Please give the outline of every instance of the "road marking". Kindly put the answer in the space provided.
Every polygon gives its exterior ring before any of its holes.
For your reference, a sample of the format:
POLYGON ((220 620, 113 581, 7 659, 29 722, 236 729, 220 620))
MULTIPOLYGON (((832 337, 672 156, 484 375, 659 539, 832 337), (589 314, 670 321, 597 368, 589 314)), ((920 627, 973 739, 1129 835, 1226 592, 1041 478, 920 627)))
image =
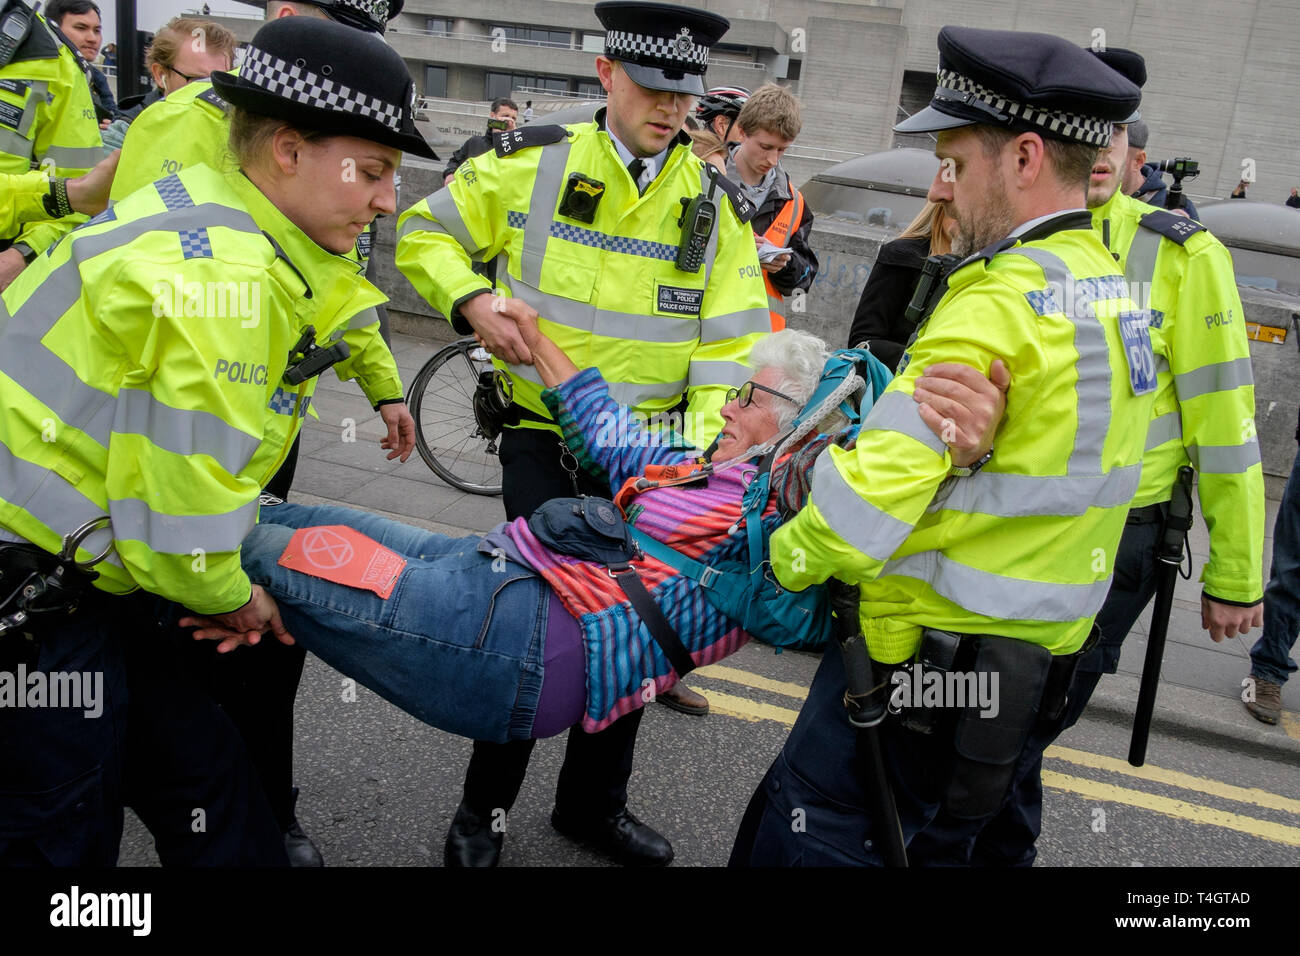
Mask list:
POLYGON ((1280 722, 1283 730, 1292 738, 1300 740, 1300 717, 1289 711, 1282 711, 1280 722))
POLYGON ((741 669, 715 664, 698 668, 692 673, 708 678, 721 680, 794 698, 800 701, 805 700, 809 689, 801 684, 770 679, 741 669))
POLYGON ((1044 756, 1095 769, 1112 772, 1153 782, 1202 793, 1241 803, 1248 803, 1293 814, 1300 814, 1300 801, 1255 788, 1243 788, 1211 779, 1149 765, 1139 768, 1133 767, 1124 760, 1060 746, 1052 745, 1046 751, 1044 756))
POLYGON ((1043 786, 1106 802, 1126 804, 1199 824, 1216 826, 1244 833, 1274 842, 1300 847, 1300 828, 1258 819, 1131 789, 1045 770, 1041 773, 1043 786))
POLYGON ((734 717, 753 722, 764 720, 774 721, 792 727, 799 713, 794 710, 710 690, 707 694, 709 700, 711 713, 734 717))

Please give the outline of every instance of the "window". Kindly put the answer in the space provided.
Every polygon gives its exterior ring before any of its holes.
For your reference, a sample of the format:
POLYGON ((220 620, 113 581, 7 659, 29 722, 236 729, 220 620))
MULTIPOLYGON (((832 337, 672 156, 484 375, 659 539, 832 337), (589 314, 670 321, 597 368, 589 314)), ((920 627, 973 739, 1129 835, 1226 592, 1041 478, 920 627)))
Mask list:
POLYGON ((433 97, 446 98, 447 94, 447 68, 444 66, 426 65, 425 82, 425 95, 433 97))
POLYGON ((590 98, 604 98, 606 94, 599 82, 579 80, 576 85, 576 93, 580 96, 590 98))
POLYGON ((494 36, 504 36, 507 40, 525 43, 570 48, 572 47, 572 33, 568 31, 561 31, 501 24, 493 24, 488 32, 494 36))
POLYGON ((522 90, 542 91, 562 94, 569 92, 573 83, 569 78, 498 72, 487 72, 485 83, 485 99, 490 100, 505 96, 510 96, 513 91, 522 90))
POLYGON ((435 36, 447 36, 451 35, 453 27, 453 20, 444 18, 426 18, 426 31, 435 36))

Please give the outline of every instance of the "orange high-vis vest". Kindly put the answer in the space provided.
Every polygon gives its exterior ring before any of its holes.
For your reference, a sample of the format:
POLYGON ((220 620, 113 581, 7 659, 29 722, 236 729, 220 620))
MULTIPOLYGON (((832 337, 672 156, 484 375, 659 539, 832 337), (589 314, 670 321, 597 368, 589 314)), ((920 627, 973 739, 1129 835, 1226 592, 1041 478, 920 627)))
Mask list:
MULTIPOLYGON (((793 195, 786 203, 762 236, 779 248, 787 246, 802 219, 804 207, 804 199, 800 191, 791 184, 793 195)), ((773 284, 770 273, 764 271, 763 276, 768 298, 769 309, 771 316, 771 330, 775 332, 785 329, 785 318, 783 310, 784 297, 773 284)))

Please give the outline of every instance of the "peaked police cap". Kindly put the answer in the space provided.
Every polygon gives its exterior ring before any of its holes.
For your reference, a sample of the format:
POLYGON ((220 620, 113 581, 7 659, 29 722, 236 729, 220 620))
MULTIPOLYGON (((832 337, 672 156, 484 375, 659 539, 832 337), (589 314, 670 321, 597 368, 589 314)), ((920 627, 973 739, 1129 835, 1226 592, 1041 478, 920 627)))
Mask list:
MULTIPOLYGON (((1144 58, 1135 51, 1121 48, 1108 48, 1101 50, 1093 50, 1094 55, 1108 66, 1125 77, 1140 89, 1144 86, 1147 79, 1147 72, 1144 58)), ((1120 122, 1124 124, 1131 124, 1141 119, 1140 110, 1135 108, 1131 115, 1120 122)))
POLYGON ((706 91, 702 80, 707 68, 709 50, 730 27, 730 22, 722 16, 677 5, 629 0, 603 0, 595 5, 596 15, 606 29, 605 56, 621 62, 629 77, 638 85, 649 90, 685 93, 699 97, 706 91))
POLYGON ((936 90, 928 107, 893 127, 898 132, 935 131, 982 123, 1020 131, 1034 131, 1045 137, 1100 146, 1109 145, 1111 123, 1122 123, 1136 110, 1141 98, 1139 87, 1090 52, 1059 37, 1046 34, 944 26, 938 35, 939 65, 936 90))
POLYGON ((238 74, 214 73, 211 80, 218 93, 234 106, 323 133, 354 136, 428 158, 438 158, 414 126, 415 87, 401 56, 376 35, 363 33, 333 21, 305 17, 285 17, 263 24, 245 50, 238 74))

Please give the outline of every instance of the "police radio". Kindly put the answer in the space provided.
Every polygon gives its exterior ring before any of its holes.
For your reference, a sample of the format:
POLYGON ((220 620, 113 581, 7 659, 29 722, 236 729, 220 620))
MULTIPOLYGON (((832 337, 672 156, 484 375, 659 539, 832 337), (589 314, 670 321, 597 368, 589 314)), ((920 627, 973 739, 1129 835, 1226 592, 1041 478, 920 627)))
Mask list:
POLYGON ((349 357, 351 348, 341 340, 327 347, 321 347, 315 343, 315 327, 309 324, 304 330, 300 338, 290 351, 288 367, 283 376, 284 382, 292 386, 300 385, 308 379, 319 374, 332 365, 349 357))
POLYGON ((0 67, 9 64, 19 47, 29 34, 33 21, 33 14, 23 3, 19 2, 13 4, 0 21, 0 67))
POLYGON ((697 273, 702 265, 706 248, 717 218, 717 207, 712 198, 716 190, 718 172, 715 167, 709 166, 710 187, 708 195, 700 194, 690 200, 682 196, 683 213, 678 223, 682 230, 681 238, 675 260, 675 267, 683 272, 697 273))

